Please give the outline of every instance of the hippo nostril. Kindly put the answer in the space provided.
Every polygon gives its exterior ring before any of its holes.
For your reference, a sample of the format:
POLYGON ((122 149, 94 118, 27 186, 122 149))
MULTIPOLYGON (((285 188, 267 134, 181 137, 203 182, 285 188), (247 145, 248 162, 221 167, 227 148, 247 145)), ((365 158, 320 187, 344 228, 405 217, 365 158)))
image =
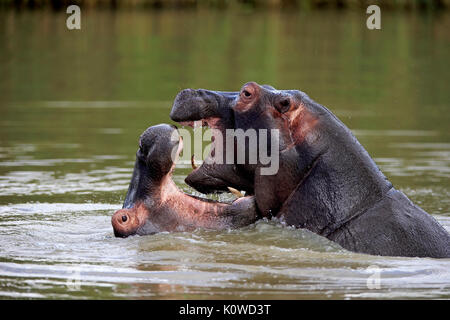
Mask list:
POLYGON ((127 216, 125 215, 122 216, 122 221, 125 222, 127 221, 127 216))

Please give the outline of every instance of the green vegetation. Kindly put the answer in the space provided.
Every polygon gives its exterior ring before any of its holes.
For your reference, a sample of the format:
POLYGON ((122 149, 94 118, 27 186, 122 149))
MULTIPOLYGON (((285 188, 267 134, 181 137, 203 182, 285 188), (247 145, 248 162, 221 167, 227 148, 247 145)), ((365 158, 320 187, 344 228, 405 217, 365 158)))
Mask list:
POLYGON ((450 0, 344 0, 0 0, 0 8, 4 8, 13 7, 23 9, 52 8, 57 10, 62 9, 71 4, 76 4, 88 8, 111 8, 115 9, 128 8, 196 8, 200 7, 229 8, 297 8, 304 10, 326 8, 359 8, 366 7, 371 4, 376 4, 383 8, 409 10, 445 9, 450 7, 450 0))

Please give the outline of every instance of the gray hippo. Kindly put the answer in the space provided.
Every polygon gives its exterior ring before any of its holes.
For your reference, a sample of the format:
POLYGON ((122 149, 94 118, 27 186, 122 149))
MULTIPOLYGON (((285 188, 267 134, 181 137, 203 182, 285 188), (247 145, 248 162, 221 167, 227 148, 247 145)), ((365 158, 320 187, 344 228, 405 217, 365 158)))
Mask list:
POLYGON ((250 224, 257 220, 257 213, 253 197, 240 198, 231 203, 222 203, 189 195, 179 190, 172 179, 172 173, 175 167, 175 162, 182 150, 182 140, 175 126, 162 124, 148 128, 141 136, 133 173, 123 208, 114 213, 111 220, 115 237, 126 237, 132 235, 146 235, 164 231, 191 231, 197 228, 217 230, 242 227, 250 224))
MULTIPOLYGON (((277 90, 270 86, 250 82, 244 85, 239 92, 227 92, 185 89, 177 95, 170 115, 172 120, 190 125, 197 120, 225 135, 231 129, 277 129, 279 138, 279 170, 274 175, 263 175, 262 171, 267 165, 258 160, 257 163, 221 164, 217 161, 207 161, 185 178, 188 184, 201 192, 215 192, 227 190, 228 185, 254 195, 259 213, 265 217, 277 217, 288 225, 307 229, 338 243, 343 247, 352 251, 375 255, 450 258, 450 235, 434 218, 412 202, 401 192, 395 189, 347 127, 327 108, 315 102, 304 93, 296 90, 277 90)), ((213 145, 210 157, 214 157, 215 148, 222 147, 224 156, 230 151, 225 146, 213 145)), ((250 148, 249 141, 245 141, 245 149, 250 148)), ((269 144, 271 139, 266 139, 269 144)))

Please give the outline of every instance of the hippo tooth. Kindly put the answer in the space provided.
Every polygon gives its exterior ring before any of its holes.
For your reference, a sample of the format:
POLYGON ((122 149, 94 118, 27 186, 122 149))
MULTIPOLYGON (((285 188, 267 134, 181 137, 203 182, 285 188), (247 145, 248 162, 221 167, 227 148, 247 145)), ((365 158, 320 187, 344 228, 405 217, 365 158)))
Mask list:
POLYGON ((197 165, 196 167, 195 162, 194 153, 191 158, 191 163, 192 167, 194 170, 197 169, 197 165))
POLYGON ((227 187, 229 191, 237 197, 240 198, 240 197, 244 197, 244 196, 241 192, 236 189, 231 187, 227 187))

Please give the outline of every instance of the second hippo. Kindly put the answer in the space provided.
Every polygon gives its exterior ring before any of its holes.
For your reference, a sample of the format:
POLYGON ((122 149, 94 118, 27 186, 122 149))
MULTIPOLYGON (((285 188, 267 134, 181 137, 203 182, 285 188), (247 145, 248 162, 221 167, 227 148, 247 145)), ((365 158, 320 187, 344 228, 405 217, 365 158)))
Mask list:
POLYGON ((112 225, 116 237, 125 237, 136 234, 145 235, 165 231, 191 231, 197 228, 203 228, 217 230, 242 227, 255 222, 258 218, 254 198, 249 196, 238 199, 231 203, 223 203, 186 194, 177 188, 171 177, 175 166, 175 162, 183 148, 182 141, 175 126, 161 124, 147 129, 141 136, 139 142, 139 149, 136 154, 135 167, 123 207, 112 216, 112 225))

